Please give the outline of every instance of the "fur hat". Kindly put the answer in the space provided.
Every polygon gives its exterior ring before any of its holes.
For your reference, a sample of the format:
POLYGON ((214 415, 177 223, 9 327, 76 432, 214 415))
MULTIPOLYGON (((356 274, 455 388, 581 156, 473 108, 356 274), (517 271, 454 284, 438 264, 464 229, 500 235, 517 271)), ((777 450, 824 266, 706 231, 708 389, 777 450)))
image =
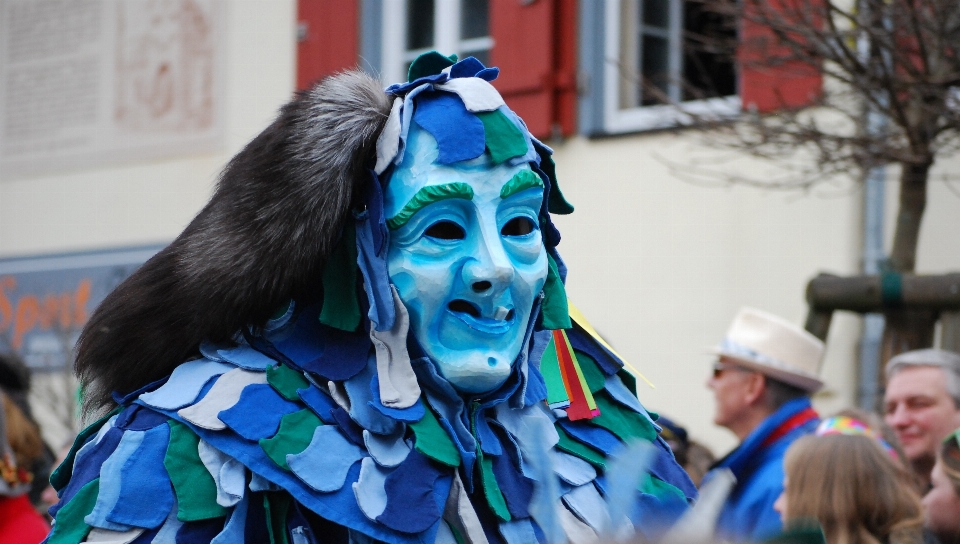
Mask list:
POLYGON ((97 411, 112 405, 111 392, 129 393, 170 374, 175 367, 197 353, 202 340, 225 341, 244 325, 262 326, 279 307, 290 299, 309 300, 319 297, 318 277, 338 240, 349 210, 355 205, 375 163, 377 139, 390 112, 390 103, 379 82, 357 70, 331 76, 283 107, 275 121, 232 159, 222 174, 213 197, 175 241, 152 258, 105 298, 84 328, 77 343, 76 369, 84 388, 86 411, 97 411))

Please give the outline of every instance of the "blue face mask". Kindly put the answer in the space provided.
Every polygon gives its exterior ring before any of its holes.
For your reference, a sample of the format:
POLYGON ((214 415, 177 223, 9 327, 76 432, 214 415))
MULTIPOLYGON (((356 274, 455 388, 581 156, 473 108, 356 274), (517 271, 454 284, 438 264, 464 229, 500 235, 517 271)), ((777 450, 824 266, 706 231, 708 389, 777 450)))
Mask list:
POLYGON ((527 165, 493 164, 486 153, 475 159, 447 165, 437 164, 438 146, 433 137, 414 124, 409 131, 404 158, 389 180, 385 194, 385 215, 392 230, 388 258, 389 275, 409 313, 414 335, 448 381, 461 392, 480 393, 495 389, 509 377, 512 363, 519 355, 535 299, 542 290, 549 266, 537 219, 543 196, 543 184, 527 165))

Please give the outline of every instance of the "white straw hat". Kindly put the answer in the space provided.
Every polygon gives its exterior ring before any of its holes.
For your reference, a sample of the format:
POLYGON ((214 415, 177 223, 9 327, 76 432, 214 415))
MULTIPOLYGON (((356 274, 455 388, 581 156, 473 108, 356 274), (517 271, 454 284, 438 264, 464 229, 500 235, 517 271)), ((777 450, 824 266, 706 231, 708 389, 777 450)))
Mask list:
POLYGON ((823 342, 808 332, 777 316, 752 308, 745 307, 738 312, 720 346, 713 349, 714 354, 735 360, 740 365, 809 392, 815 392, 824 386, 819 377, 820 366, 825 346, 823 342))

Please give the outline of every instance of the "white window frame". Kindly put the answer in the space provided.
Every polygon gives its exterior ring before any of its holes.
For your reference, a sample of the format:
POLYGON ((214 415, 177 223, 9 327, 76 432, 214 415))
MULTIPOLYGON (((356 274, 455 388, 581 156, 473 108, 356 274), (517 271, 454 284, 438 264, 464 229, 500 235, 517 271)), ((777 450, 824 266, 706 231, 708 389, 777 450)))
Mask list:
MULTIPOLYGON (((622 133, 669 128, 691 124, 695 117, 719 120, 736 116, 741 110, 741 101, 738 95, 682 102, 679 108, 673 105, 642 106, 620 109, 620 59, 621 37, 620 13, 623 2, 640 0, 606 0, 604 4, 603 21, 603 56, 605 60, 600 75, 603 79, 603 111, 603 133, 622 133)), ((679 75, 682 61, 681 50, 676 44, 682 31, 681 23, 683 0, 669 0, 671 8, 671 40, 671 76, 679 75)))
POLYGON ((405 66, 421 54, 434 49, 445 55, 455 54, 460 55, 463 51, 490 50, 495 45, 492 36, 460 40, 461 0, 435 0, 434 19, 435 44, 426 48, 406 51, 407 11, 407 0, 383 0, 381 35, 382 44, 381 69, 382 80, 386 82, 395 82, 406 81, 405 66))

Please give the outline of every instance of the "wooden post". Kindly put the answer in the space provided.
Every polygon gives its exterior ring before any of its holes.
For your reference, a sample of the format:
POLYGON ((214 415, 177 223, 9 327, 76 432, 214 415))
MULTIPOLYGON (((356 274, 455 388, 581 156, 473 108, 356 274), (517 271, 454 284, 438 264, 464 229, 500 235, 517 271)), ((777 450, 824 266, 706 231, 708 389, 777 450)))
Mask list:
POLYGON ((948 311, 944 311, 940 314, 941 330, 941 347, 942 349, 960 353, 960 310, 952 310, 948 311))
POLYGON ((825 341, 829 329, 831 312, 841 310, 859 313, 884 313, 886 320, 886 329, 882 346, 881 363, 904 351, 932 346, 934 326, 939 315, 942 319, 943 333, 942 348, 960 352, 960 273, 940 275, 881 275, 844 277, 826 274, 820 274, 808 283, 806 294, 809 310, 806 329, 825 341))
POLYGON ((821 340, 826 342, 827 337, 832 318, 832 310, 820 310, 811 308, 808 313, 805 325, 806 330, 821 340))
POLYGON ((843 277, 825 274, 821 274, 810 281, 807 288, 807 300, 812 308, 852 311, 859 313, 881 312, 896 308, 942 310, 960 310, 960 274, 949 274, 936 276, 914 275, 905 274, 897 278, 899 285, 895 296, 884 290, 884 281, 880 275, 843 277))

